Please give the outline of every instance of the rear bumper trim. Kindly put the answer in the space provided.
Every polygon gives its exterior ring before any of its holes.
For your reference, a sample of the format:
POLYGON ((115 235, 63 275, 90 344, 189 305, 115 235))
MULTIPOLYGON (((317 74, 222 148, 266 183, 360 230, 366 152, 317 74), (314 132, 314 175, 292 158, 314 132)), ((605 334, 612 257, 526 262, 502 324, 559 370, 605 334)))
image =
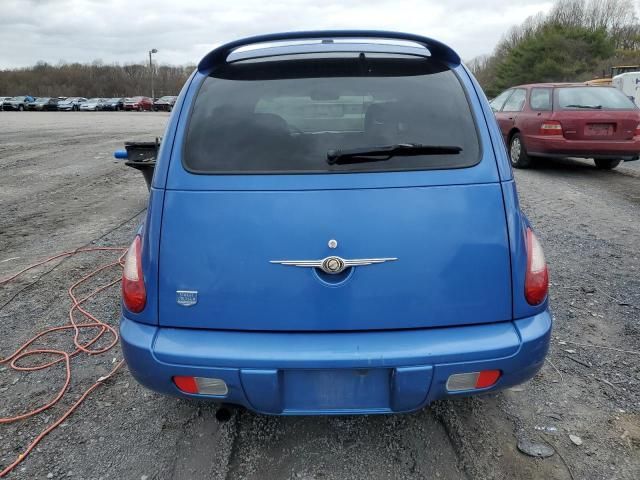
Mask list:
POLYGON ((229 392, 223 401, 239 404, 259 412, 271 414, 318 414, 402 412, 414 410, 440 398, 470 394, 479 392, 446 392, 446 381, 451 374, 498 368, 503 374, 493 390, 515 385, 529 379, 541 368, 548 348, 551 329, 551 317, 547 310, 535 316, 514 321, 483 325, 403 331, 332 333, 284 333, 238 332, 164 328, 138 323, 123 317, 120 326, 123 352, 131 373, 141 384, 162 393, 180 396, 213 398, 180 393, 170 379, 174 374, 221 378, 228 384, 229 392), (335 388, 342 403, 308 395, 311 384, 301 371, 340 370, 335 388), (371 373, 377 380, 362 384, 363 391, 354 391, 344 371, 371 373), (377 403, 368 404, 365 400, 375 396, 377 403))
POLYGON ((627 140, 608 140, 604 139, 594 140, 572 140, 560 137, 533 135, 527 135, 524 139, 526 148, 528 153, 533 156, 556 158, 574 157, 583 158, 614 159, 620 159, 627 160, 636 159, 640 153, 640 139, 636 138, 627 140))

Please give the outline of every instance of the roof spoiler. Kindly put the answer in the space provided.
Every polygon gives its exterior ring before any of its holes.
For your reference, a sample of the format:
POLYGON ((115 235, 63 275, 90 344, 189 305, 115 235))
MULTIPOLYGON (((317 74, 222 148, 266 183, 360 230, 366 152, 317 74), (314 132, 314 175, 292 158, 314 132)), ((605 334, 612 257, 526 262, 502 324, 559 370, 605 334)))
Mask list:
POLYGON ((427 49, 432 57, 454 66, 458 66, 461 62, 459 55, 448 46, 436 40, 419 35, 389 31, 367 30, 327 30, 323 31, 305 31, 268 34, 249 37, 225 44, 211 51, 198 63, 198 70, 202 73, 207 73, 217 66, 227 63, 227 57, 236 50, 242 47, 263 43, 308 40, 344 39, 346 38, 361 39, 392 40, 408 41, 421 45, 427 49))

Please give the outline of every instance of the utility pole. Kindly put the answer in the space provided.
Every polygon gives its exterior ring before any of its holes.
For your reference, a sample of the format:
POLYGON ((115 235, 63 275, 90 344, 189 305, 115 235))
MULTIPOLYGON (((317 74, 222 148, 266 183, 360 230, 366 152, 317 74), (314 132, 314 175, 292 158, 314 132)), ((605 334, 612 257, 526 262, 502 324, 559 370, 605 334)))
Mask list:
POLYGON ((158 52, 158 50, 154 48, 148 52, 149 54, 149 69, 150 73, 151 89, 151 97, 152 101, 155 101, 154 82, 154 72, 152 58, 152 54, 154 54, 158 52))

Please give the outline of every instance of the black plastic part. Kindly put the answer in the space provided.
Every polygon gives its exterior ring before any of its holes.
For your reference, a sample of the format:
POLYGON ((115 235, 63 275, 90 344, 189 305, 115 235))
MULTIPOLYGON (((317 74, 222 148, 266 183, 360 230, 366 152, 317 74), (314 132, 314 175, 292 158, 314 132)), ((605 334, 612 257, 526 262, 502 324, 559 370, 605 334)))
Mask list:
POLYGON ((127 152, 128 159, 124 164, 130 167, 139 170, 143 176, 148 189, 150 190, 160 143, 160 139, 156 137, 156 140, 152 142, 132 142, 134 141, 125 142, 125 148, 127 152))

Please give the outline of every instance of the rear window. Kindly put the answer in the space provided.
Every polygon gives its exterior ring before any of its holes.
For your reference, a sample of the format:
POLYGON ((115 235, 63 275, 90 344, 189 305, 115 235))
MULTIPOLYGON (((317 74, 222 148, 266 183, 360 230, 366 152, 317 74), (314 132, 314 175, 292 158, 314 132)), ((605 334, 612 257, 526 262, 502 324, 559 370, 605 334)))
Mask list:
POLYGON ((604 109, 609 110, 628 110, 636 108, 633 102, 621 92, 615 88, 605 87, 566 87, 564 88, 557 88, 557 104, 559 109, 565 110, 604 109))
POLYGON ((194 173, 293 173, 368 172, 459 168, 477 164, 480 157, 479 141, 467 98, 458 78, 449 68, 427 58, 356 54, 349 58, 342 55, 332 58, 321 58, 304 55, 286 59, 274 58, 232 63, 216 71, 203 82, 193 105, 184 146, 184 167, 194 173), (327 163, 327 151, 394 145, 401 143, 462 147, 459 154, 399 156, 383 161, 333 165, 327 163))

